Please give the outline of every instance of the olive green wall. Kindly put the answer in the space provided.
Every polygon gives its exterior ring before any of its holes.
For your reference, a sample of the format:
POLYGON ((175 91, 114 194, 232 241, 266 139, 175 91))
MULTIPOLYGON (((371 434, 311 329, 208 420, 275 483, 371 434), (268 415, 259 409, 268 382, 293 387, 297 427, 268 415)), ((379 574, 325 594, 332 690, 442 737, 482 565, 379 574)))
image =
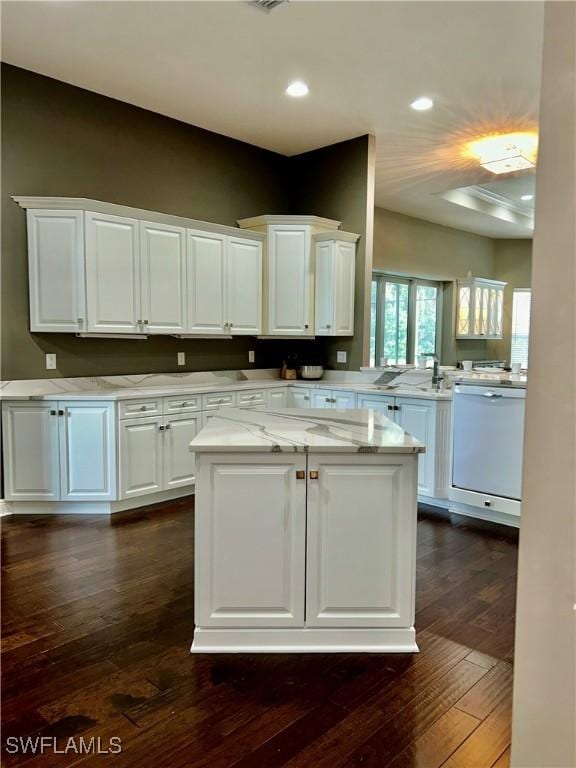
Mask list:
POLYGON ((374 269, 405 276, 415 276, 444 281, 441 354, 442 364, 454 364, 461 359, 509 359, 512 287, 530 287, 531 257, 531 240, 497 240, 382 209, 376 207, 374 221, 374 246, 373 265, 374 269), (455 313, 455 294, 451 280, 465 276, 469 270, 473 275, 509 281, 505 294, 504 338, 501 342, 457 341, 454 337, 455 313))
POLYGON ((77 196, 91 198, 231 225, 240 217, 285 210, 289 200, 282 182, 287 158, 12 66, 2 66, 2 376, 6 379, 186 370, 199 370, 247 367, 247 350, 254 347, 254 340, 212 341, 183 341, 168 337, 139 341, 87 340, 64 334, 30 334, 28 327, 28 291, 25 213, 10 199, 11 195, 77 196), (48 351, 57 353, 58 371, 46 371, 44 356, 48 351), (176 351, 186 351, 187 367, 176 368, 176 351))
POLYGON ((488 342, 488 350, 490 358, 510 360, 510 353, 512 318, 513 290, 517 288, 531 288, 532 260, 532 241, 521 239, 501 239, 495 241, 495 269, 493 278, 507 282, 504 292, 503 323, 503 340, 488 342))
POLYGON ((357 245, 355 285, 355 334, 353 338, 347 337, 324 340, 325 363, 332 368, 343 368, 358 369, 363 363, 363 350, 365 339, 365 311, 370 299, 365 295, 366 277, 371 275, 372 251, 372 231, 374 183, 374 164, 373 137, 363 136, 290 158, 291 194, 291 212, 298 214, 309 213, 342 221, 341 229, 359 234, 360 238, 357 245), (347 353, 347 365, 336 364, 336 353, 339 349, 347 353))

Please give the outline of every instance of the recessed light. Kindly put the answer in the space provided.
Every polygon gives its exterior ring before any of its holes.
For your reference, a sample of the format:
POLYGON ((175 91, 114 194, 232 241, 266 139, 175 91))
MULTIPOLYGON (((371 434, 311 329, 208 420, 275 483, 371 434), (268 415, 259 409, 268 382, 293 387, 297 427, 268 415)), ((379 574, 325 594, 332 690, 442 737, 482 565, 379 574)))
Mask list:
POLYGON ((522 194, 520 199, 523 201, 529 201, 533 200, 534 196, 533 194, 524 194, 523 196, 522 194))
POLYGON ((420 97, 414 101, 410 104, 411 108, 417 111, 426 111, 430 109, 435 105, 432 99, 428 97, 420 97))
POLYGON ((305 82, 299 81, 293 81, 286 89, 286 94, 292 97, 296 98, 306 96, 309 92, 309 88, 305 82))

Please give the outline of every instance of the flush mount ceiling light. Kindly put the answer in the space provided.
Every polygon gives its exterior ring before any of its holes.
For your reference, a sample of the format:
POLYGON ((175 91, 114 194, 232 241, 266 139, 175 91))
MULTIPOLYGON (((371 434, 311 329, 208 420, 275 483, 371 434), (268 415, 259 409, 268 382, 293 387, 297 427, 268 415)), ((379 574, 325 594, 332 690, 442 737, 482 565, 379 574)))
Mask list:
POLYGON ((290 96, 296 98, 306 96, 309 92, 309 88, 305 82, 299 81, 295 81, 290 83, 286 89, 285 93, 290 96))
POLYGON ((426 111, 430 109, 435 105, 432 99, 428 97, 420 97, 414 101, 410 104, 411 108, 417 111, 426 111))
POLYGON ((538 138, 536 133, 526 132, 516 132, 507 134, 491 135, 469 142, 467 146, 467 154, 479 160, 481 166, 494 174, 501 174, 534 168, 536 164, 538 138))
POLYGON ((522 194, 520 199, 523 201, 529 201, 533 200, 534 196, 533 194, 524 194, 523 196, 522 194))

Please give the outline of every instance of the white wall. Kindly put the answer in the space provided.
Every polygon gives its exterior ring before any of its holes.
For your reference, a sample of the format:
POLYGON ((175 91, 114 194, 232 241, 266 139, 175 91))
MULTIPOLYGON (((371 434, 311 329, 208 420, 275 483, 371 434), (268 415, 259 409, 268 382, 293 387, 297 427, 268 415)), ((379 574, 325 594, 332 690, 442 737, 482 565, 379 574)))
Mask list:
POLYGON ((540 131, 540 151, 537 175, 536 210, 532 282, 533 298, 530 340, 530 375, 527 398, 523 500, 520 547, 515 663, 512 756, 513 768, 573 768, 576 764, 576 677, 575 586, 576 582, 575 403, 576 384, 575 369, 576 235, 574 222, 576 207, 575 182, 576 4, 572 2, 550 2, 546 4, 540 131))

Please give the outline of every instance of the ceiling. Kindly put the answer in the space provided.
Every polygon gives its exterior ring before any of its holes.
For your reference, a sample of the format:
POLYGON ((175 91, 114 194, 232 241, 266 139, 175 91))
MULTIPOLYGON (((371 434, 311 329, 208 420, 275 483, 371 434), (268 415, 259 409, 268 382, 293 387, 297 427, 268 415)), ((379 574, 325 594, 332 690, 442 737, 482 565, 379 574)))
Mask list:
MULTIPOLYGON (((245 2, 137 2, 78 2, 74 0, 2 1, 2 59, 8 62, 283 154, 295 154, 366 133, 376 135, 376 205, 493 237, 530 237, 531 227, 456 204, 440 196, 447 190, 495 181, 495 177, 461 156, 463 142, 486 131, 537 128, 543 11, 543 3, 530 1, 494 2, 342 2, 295 0, 267 13, 245 2), (283 91, 294 78, 307 81, 311 93, 303 99, 290 99, 283 91), (436 106, 428 112, 413 112, 408 104, 421 95, 432 96, 436 106)), ((519 177, 534 177, 529 171, 519 177)))

